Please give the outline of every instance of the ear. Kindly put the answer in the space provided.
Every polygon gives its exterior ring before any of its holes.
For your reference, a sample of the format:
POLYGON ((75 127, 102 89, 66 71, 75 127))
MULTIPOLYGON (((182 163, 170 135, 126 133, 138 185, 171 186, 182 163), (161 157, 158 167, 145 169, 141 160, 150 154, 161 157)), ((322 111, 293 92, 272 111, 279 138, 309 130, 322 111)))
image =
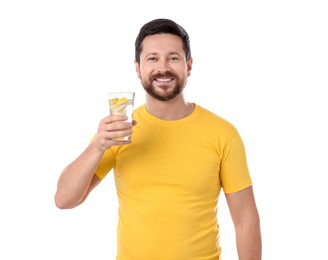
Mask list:
POLYGON ((137 75, 138 78, 141 79, 140 69, 140 65, 135 59, 134 64, 135 62, 135 68, 137 75))
POLYGON ((190 76, 192 68, 193 58, 192 60, 191 56, 187 62, 187 72, 188 74, 186 75, 190 76))

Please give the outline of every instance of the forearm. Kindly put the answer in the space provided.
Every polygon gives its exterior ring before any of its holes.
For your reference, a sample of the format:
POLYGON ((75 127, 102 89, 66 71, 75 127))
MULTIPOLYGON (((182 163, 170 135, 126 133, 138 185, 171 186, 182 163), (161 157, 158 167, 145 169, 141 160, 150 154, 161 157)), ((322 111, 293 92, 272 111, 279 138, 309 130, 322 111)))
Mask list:
POLYGON ((83 153, 64 169, 58 181, 57 187, 57 191, 55 197, 55 202, 58 208, 71 208, 75 207, 81 203, 88 192, 90 185, 92 179, 104 152, 98 149, 97 149, 93 142, 85 150, 83 153))
POLYGON ((261 260, 262 248, 261 235, 259 219, 257 218, 252 220, 246 221, 236 226, 236 237, 239 260, 261 260))

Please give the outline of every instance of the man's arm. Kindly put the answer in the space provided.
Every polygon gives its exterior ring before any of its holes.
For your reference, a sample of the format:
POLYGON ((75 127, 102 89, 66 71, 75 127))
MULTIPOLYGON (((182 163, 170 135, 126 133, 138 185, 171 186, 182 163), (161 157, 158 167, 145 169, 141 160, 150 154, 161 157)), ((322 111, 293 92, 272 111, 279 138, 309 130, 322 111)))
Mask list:
POLYGON ((55 203, 58 208, 64 209, 73 208, 81 204, 87 197, 94 187, 95 187, 99 184, 100 180, 95 174, 97 168, 105 151, 112 147, 110 146, 127 144, 131 141, 115 140, 117 138, 132 134, 132 126, 136 124, 136 122, 130 123, 125 121, 128 117, 115 115, 111 115, 102 120, 99 125, 97 134, 93 141, 89 145, 81 154, 78 158, 77 158, 64 169, 59 178, 57 186, 57 191, 55 195, 55 203))
POLYGON ((239 260, 261 260, 262 248, 261 234, 260 227, 260 220, 258 212, 256 205, 252 186, 247 188, 236 193, 226 194, 226 198, 232 219, 235 227, 237 248, 238 252, 239 260))
POLYGON ((81 204, 86 198, 93 188, 97 186, 100 181, 100 179, 94 174, 99 163, 101 159, 103 153, 95 148, 95 144, 93 141, 86 149, 83 153, 63 170, 59 178, 57 185, 57 190, 55 196, 55 203, 58 208, 62 209, 66 209, 73 208, 81 204))

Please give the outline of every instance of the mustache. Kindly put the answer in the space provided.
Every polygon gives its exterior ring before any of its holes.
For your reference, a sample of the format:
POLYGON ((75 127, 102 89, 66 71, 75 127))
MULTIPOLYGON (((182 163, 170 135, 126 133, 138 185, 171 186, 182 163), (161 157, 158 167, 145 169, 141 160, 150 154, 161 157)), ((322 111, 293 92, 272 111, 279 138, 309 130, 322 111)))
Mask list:
POLYGON ((157 78, 177 78, 177 75, 174 73, 170 72, 166 72, 164 73, 157 73, 151 76, 150 79, 152 81, 156 79, 157 78))

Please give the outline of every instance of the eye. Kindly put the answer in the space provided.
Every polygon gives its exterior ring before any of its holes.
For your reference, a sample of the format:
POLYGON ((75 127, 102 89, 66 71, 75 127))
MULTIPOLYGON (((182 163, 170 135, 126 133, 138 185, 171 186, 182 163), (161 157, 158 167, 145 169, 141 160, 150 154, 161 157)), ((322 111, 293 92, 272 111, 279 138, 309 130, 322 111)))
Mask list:
POLYGON ((179 57, 177 56, 174 56, 170 57, 170 60, 174 61, 178 61, 179 59, 179 57))
POLYGON ((155 57, 148 57, 147 60, 150 61, 157 61, 157 58, 155 57))

